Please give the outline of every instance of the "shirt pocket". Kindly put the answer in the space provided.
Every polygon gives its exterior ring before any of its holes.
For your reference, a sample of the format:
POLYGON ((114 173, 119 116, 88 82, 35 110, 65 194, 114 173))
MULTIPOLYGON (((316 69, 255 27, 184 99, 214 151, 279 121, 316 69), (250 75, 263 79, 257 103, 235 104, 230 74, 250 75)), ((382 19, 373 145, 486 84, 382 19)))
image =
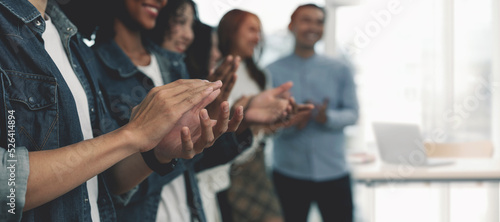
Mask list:
POLYGON ((8 82, 4 82, 6 97, 10 105, 8 109, 14 111, 16 134, 16 146, 25 146, 30 151, 34 151, 52 149, 59 147, 59 143, 57 98, 57 84, 55 78, 41 75, 23 73, 15 71, 11 71, 5 70, 8 77, 8 82))

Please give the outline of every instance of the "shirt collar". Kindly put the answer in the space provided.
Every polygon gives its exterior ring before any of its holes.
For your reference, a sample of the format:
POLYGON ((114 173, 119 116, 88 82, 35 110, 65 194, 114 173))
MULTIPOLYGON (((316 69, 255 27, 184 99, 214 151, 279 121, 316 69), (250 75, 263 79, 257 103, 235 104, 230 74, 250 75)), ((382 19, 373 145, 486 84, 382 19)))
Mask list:
POLYGON ((314 58, 317 57, 318 54, 315 52, 313 55, 307 58, 305 58, 301 57, 294 53, 292 53, 292 57, 295 59, 302 61, 306 61, 314 58))

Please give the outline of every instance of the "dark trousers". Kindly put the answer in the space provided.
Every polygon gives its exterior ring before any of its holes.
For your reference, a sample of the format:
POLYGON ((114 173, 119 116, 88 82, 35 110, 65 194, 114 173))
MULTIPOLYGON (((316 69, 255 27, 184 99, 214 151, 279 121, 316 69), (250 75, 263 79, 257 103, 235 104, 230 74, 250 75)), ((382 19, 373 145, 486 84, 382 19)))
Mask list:
POLYGON ((333 180, 321 182, 315 182, 304 180, 294 179, 274 171, 273 176, 274 183, 282 208, 284 214, 285 222, 306 222, 311 204, 314 200, 317 204, 324 222, 353 222, 353 204, 350 177, 349 175, 333 180))

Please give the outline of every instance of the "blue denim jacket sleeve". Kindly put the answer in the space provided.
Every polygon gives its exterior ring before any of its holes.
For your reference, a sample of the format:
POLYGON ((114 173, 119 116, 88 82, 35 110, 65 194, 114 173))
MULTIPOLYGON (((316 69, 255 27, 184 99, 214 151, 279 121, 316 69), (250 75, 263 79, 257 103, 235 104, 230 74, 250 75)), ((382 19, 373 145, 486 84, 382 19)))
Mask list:
POLYGON ((202 154, 200 154, 204 156, 199 161, 195 163, 195 171, 199 172, 204 170, 210 168, 230 162, 232 160, 251 145, 253 138, 252 132, 248 129, 238 136, 234 133, 230 132, 224 134, 216 140, 213 146, 209 148, 204 150, 202 154))
POLYGON ((25 199, 29 172, 29 161, 28 150, 24 147, 16 147, 14 152, 8 152, 7 149, 0 148, 1 163, 0 170, 0 180, 2 185, 0 187, 0 196, 7 202, 2 202, 0 205, 0 221, 20 221, 25 203, 25 199))

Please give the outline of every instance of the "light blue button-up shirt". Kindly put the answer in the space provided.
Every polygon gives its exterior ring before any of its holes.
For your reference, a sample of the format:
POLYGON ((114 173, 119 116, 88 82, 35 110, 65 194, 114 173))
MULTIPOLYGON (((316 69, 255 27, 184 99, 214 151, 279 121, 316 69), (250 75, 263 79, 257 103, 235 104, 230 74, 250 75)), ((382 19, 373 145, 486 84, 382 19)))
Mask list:
POLYGON ((338 178, 348 173, 345 155, 345 137, 343 130, 346 126, 354 124, 358 118, 358 105, 353 77, 349 66, 341 61, 317 54, 305 59, 293 54, 275 62, 267 67, 270 74, 273 87, 278 86, 288 81, 292 81, 294 85, 291 90, 292 94, 298 103, 311 102, 315 104, 322 104, 325 98, 329 99, 327 114, 327 122, 323 124, 313 121, 317 111, 313 112, 313 116, 306 127, 300 131, 295 127, 286 128, 277 133, 274 138, 273 169, 292 178, 314 181, 324 181, 338 178))

